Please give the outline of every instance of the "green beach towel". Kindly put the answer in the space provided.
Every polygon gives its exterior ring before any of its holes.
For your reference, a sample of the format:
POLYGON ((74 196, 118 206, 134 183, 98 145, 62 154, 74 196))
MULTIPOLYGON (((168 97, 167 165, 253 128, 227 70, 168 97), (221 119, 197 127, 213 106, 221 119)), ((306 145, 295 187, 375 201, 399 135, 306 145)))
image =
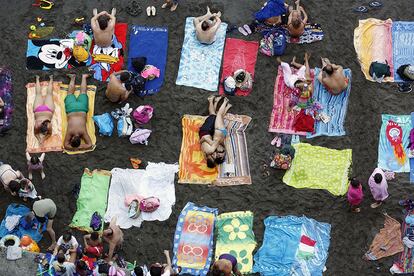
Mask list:
POLYGON ((77 210, 71 222, 70 227, 89 232, 93 231, 90 224, 93 213, 98 212, 102 216, 104 215, 106 210, 108 193, 111 175, 110 171, 102 170, 95 170, 91 172, 90 170, 86 168, 81 179, 81 187, 77 203, 77 210))
POLYGON ((350 167, 352 163, 352 149, 339 150, 331 149, 312 145, 304 143, 299 143, 294 145, 293 145, 296 151, 291 167, 285 174, 283 178, 283 182, 290 186, 297 188, 324 189, 337 196, 346 194, 348 187, 348 179, 350 167))
POLYGON ((255 236, 252 228, 253 226, 253 213, 249 211, 240 211, 238 212, 224 213, 218 216, 216 222, 217 241, 216 242, 215 259, 217 259, 223 254, 230 254, 237 258, 238 268, 241 273, 249 273, 252 271, 253 261, 252 253, 256 246, 255 236))

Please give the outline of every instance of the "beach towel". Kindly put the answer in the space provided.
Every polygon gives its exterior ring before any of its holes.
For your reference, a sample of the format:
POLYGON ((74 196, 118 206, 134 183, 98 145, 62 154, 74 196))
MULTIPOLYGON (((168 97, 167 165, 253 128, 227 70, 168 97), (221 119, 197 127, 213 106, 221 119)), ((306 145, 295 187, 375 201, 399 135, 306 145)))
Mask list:
POLYGON ((321 24, 312 24, 308 23, 305 27, 304 32, 301 36, 297 38, 288 36, 290 32, 286 31, 287 41, 288 43, 295 44, 308 44, 319 41, 323 40, 324 36, 324 33, 320 25, 321 24))
POLYGON ((89 68, 94 71, 94 79, 101 81, 108 81, 109 76, 113 73, 122 70, 123 65, 124 61, 124 54, 126 51, 126 39, 128 28, 128 24, 124 23, 116 23, 114 34, 111 46, 104 48, 95 45, 94 40, 92 43, 92 64, 89 68))
POLYGON ((403 251, 404 250, 403 245, 401 238, 401 226, 399 222, 388 215, 384 213, 385 219, 384 226, 376 236, 375 236, 367 253, 365 253, 364 258, 368 260, 375 261, 385 257, 391 256, 403 251))
POLYGON ((363 20, 359 20, 359 26, 354 31, 354 47, 361 65, 361 69, 364 74, 366 79, 373 81, 373 80, 369 73, 369 69, 372 62, 376 61, 381 62, 387 61, 391 69, 391 77, 387 77, 382 81, 387 82, 392 82, 394 79, 393 69, 394 67, 393 63, 392 36, 392 19, 382 20, 370 18, 363 20))
MULTIPOLYGON (((352 76, 350 69, 344 69, 344 73, 346 77, 349 81, 347 88, 341 94, 337 95, 333 95, 327 91, 323 84, 319 82, 317 78, 314 79, 314 90, 312 98, 321 104, 323 109, 320 111, 330 116, 330 121, 326 123, 316 120, 314 126, 314 133, 308 133, 307 138, 311 138, 323 135, 330 136, 344 136, 346 133, 344 126, 346 116, 347 112, 348 102, 351 90, 351 86, 352 76)), ((315 67, 315 75, 318 76, 321 69, 315 67)))
MULTIPOLYGON (((279 66, 274 88, 274 100, 273 107, 270 119, 269 127, 268 131, 271 132, 300 135, 306 135, 308 132, 298 131, 294 130, 294 125, 296 118, 300 112, 296 110, 292 109, 295 101, 295 97, 298 97, 297 92, 287 87, 284 81, 283 72, 281 66, 279 66)), ((313 70, 311 70, 311 76, 314 76, 313 70)), ((292 73, 296 71, 296 69, 292 69, 292 73)))
MULTIPOLYGON (((71 155, 83 153, 93 151, 95 148, 96 144, 95 125, 93 120, 96 89, 96 86, 92 85, 87 85, 87 93, 89 101, 89 105, 88 109, 86 126, 93 145, 92 149, 80 151, 70 151, 64 150, 64 152, 71 155)), ((61 109, 62 113, 62 144, 66 135, 67 123, 67 118, 66 114, 65 105, 63 104, 61 109)), ((60 84, 60 92, 61 100, 63 103, 66 96, 68 91, 68 84, 60 84)), ((75 92, 75 96, 79 95, 80 91, 80 86, 76 84, 75 92)), ((62 146, 63 149, 63 143, 62 146)))
POLYGON ((176 84, 181 85, 198 88, 210 91, 217 91, 220 70, 227 27, 227 23, 222 23, 216 33, 216 40, 212 45, 201 44, 197 39, 193 22, 194 17, 188 17, 186 20, 184 42, 182 48, 179 69, 176 84))
POLYGON ((414 22, 410 22, 394 21, 392 25, 392 42, 393 54, 394 76, 394 81, 399 82, 403 82, 397 71, 400 66, 407 64, 414 64, 414 47, 413 49, 414 41, 414 22))
MULTIPOLYGON (((401 273, 413 273, 414 271, 414 256, 413 247, 411 246, 409 247, 403 240, 403 251, 394 263, 393 269, 394 268, 396 267, 398 272, 401 273)), ((413 214, 413 210, 409 210, 406 214, 405 218, 404 218, 402 223, 401 234, 402 234, 401 239, 409 239, 411 242, 414 236, 414 224, 413 226, 405 222, 405 220, 408 216, 412 216, 413 214)))
POLYGON ((409 150, 407 147, 409 142, 409 136, 411 128, 411 119, 410 115, 396 115, 382 114, 382 124, 380 132, 378 151, 378 167, 386 171, 401 172, 410 172, 409 160, 408 156, 409 150))
POLYGON ((185 274, 198 275, 202 276, 207 275, 212 260, 213 248, 213 240, 215 220, 218 210, 214 208, 204 207, 197 206, 190 202, 188 202, 181 212, 178 220, 174 237, 173 258, 172 263, 174 268, 181 267, 181 273, 185 274))
POLYGON ((252 253, 256 246, 255 236, 253 230, 253 213, 249 211, 240 211, 238 212, 225 213, 218 215, 216 223, 216 231, 217 235, 215 251, 215 257, 216 261, 222 254, 230 254, 236 257, 238 270, 242 273, 251 273, 253 262, 253 257, 252 253))
POLYGON ((107 200, 111 174, 109 171, 103 170, 95 170, 91 171, 86 168, 82 176, 80 192, 77 201, 77 210, 69 227, 76 228, 82 231, 93 232, 93 231, 90 225, 92 215, 96 212, 102 216, 104 215, 107 207, 107 200))
POLYGON ((283 178, 283 182, 288 185, 297 188, 324 189, 337 196, 343 195, 347 192, 348 186, 348 177, 350 168, 352 161, 352 149, 338 150, 315 146, 304 143, 299 143, 292 146, 295 148, 295 156, 292 162, 291 168, 286 172, 283 178))
MULTIPOLYGON (((34 241, 38 242, 42 239, 42 235, 39 231, 40 224, 35 217, 35 224, 38 224, 36 229, 29 228, 31 229, 24 229, 22 221, 24 221, 25 217, 31 210, 27 207, 25 205, 12 203, 8 206, 5 213, 5 216, 1 223, 0 228, 0 239, 8 234, 15 235, 20 238, 25 235, 30 236, 34 241), (20 216, 19 223, 12 231, 8 231, 6 227, 6 221, 7 217, 14 216, 12 215, 20 216)), ((46 223, 44 223, 44 227, 42 229, 42 234, 46 229, 46 223)))
POLYGON ((212 184, 220 186, 251 184, 251 178, 249 165, 246 136, 244 132, 251 120, 250 117, 242 115, 234 115, 227 113, 224 121, 228 134, 225 139, 226 155, 225 162, 216 168, 208 168, 206 162, 203 152, 201 150, 199 139, 199 129, 206 118, 205 116, 189 115, 184 115, 182 120, 183 132, 183 137, 179 161, 180 167, 178 183, 199 184, 212 184))
MULTIPOLYGON (((410 168, 410 183, 414 183, 414 158, 410 158, 409 160, 410 168)), ((414 126, 414 112, 412 112, 410 116, 411 116, 411 127, 413 130, 414 126)), ((410 150, 411 149, 407 149, 409 153, 410 150)))
POLYGON ((164 27, 155 27, 133 26, 130 37, 128 61, 128 70, 135 72, 131 62, 132 58, 141 57, 147 57, 147 63, 156 67, 160 70, 160 76, 152 80, 148 80, 145 85, 146 94, 151 95, 157 93, 162 86, 164 81, 167 58, 168 46, 168 29, 164 27))
POLYGON ((263 244, 254 256, 254 261, 253 272, 266 276, 271 276, 275 275, 282 276, 298 275, 305 276, 314 276, 319 275, 321 276, 328 256, 328 251, 330 243, 330 235, 331 225, 327 223, 322 223, 304 216, 300 217, 291 216, 281 217, 271 216, 264 219, 265 229, 263 244), (304 237, 309 240, 315 241, 313 251, 313 255, 308 258, 302 258, 301 253, 302 249, 301 240, 303 243, 304 237))
MULTIPOLYGON (((62 108, 64 108, 64 104, 61 98, 60 92, 60 88, 61 82, 53 82, 53 98, 55 109, 52 119, 52 135, 46 140, 44 142, 42 146, 40 144, 34 133, 35 117, 34 119, 33 104, 35 99, 36 93, 36 83, 29 83, 26 85, 27 93, 26 112, 27 116, 27 125, 26 142, 27 144, 26 151, 30 153, 35 153, 57 151, 62 151, 63 140, 62 139, 62 108)), ((43 96, 46 95, 49 82, 45 81, 40 83, 43 96)))
MULTIPOLYGON (((222 73, 220 81, 219 91, 220 95, 224 94, 223 82, 228 76, 232 76, 235 71, 239 69, 243 69, 250 73, 254 81, 254 75, 258 49, 259 43, 255 41, 246 41, 241 39, 231 38, 227 38, 226 41, 224 50, 223 65, 222 73)), ((248 96, 251 91, 241 91, 240 89, 236 89, 236 96, 248 96)))
POLYGON ((4 109, 3 118, 0 118, 0 136, 5 134, 12 126, 12 115, 14 110, 13 95, 13 91, 12 74, 10 70, 4 67, 0 67, 0 97, 4 104, 3 111, 4 109))
POLYGON ((127 229, 133 226, 140 227, 143 221, 164 221, 168 219, 172 212, 172 207, 175 203, 175 191, 174 182, 175 174, 178 170, 178 165, 174 164, 156 163, 148 162, 146 169, 126 169, 114 168, 111 172, 112 176, 108 200, 108 206, 104 218, 106 222, 110 222, 112 217, 116 216, 118 225, 123 229, 127 229), (142 211, 138 218, 134 219, 129 218, 128 213, 128 206, 125 205, 126 196, 133 196, 138 195, 144 198, 155 197, 160 200, 160 206, 156 211, 149 213, 142 211))

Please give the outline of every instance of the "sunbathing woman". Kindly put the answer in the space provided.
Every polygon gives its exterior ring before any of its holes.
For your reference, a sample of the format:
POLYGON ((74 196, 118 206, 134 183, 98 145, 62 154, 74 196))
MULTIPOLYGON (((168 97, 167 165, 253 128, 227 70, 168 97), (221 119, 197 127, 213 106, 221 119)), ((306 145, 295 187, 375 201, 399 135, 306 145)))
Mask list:
POLYGON ((343 67, 335 64, 330 63, 329 59, 325 58, 321 58, 322 64, 322 69, 318 75, 318 79, 324 86, 328 92, 334 95, 337 95, 345 91, 349 83, 349 79, 345 76, 344 72, 343 67))
POLYGON ((206 156, 207 162, 207 166, 210 168, 214 168, 216 164, 220 164, 224 161, 225 151, 224 143, 224 139, 227 134, 227 131, 224 126, 224 116, 231 107, 231 104, 228 103, 228 99, 224 98, 220 107, 217 112, 217 108, 219 101, 223 98, 219 97, 212 96, 208 98, 209 104, 209 115, 202 126, 200 127, 199 134, 201 146, 201 150, 203 151, 206 156))
POLYGON ((51 122, 55 108, 53 98, 53 75, 50 75, 49 79, 50 78, 46 96, 42 96, 42 91, 39 80, 40 78, 37 74, 36 79, 36 94, 33 106, 34 117, 35 119, 34 133, 40 144, 43 144, 46 139, 51 136, 52 132, 52 124, 51 122))

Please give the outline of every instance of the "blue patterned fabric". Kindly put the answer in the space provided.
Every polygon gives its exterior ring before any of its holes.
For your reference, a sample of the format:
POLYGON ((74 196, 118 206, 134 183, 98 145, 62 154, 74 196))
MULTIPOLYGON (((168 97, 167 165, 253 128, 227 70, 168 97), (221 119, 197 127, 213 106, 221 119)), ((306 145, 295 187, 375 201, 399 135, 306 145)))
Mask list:
POLYGON ((185 34, 176 84, 204 89, 210 91, 218 91, 219 75, 223 53, 227 25, 226 23, 222 23, 216 34, 216 41, 210 45, 203 44, 199 42, 196 36, 195 29, 193 22, 194 17, 189 17, 186 19, 185 34))
POLYGON ((394 81, 397 82, 404 82, 397 73, 398 68, 402 65, 414 63, 414 22, 394 21, 392 27, 392 43, 393 53, 394 75, 394 81))
POLYGON ((283 276, 299 275, 304 276, 321 276, 328 256, 328 251, 330 243, 330 234, 331 226, 327 223, 322 223, 304 216, 300 217, 291 216, 281 217, 272 216, 265 219, 264 223, 266 228, 265 230, 263 243, 261 247, 256 253, 254 257, 254 261, 253 272, 268 276, 274 275, 283 276), (297 257, 300 241, 302 234, 316 241, 315 248, 315 253, 313 257, 305 260, 297 257))
MULTIPOLYGON (((410 183, 414 183, 414 158, 410 158, 410 183)), ((411 115, 411 128, 414 128, 414 112, 412 112, 411 115)), ((410 138, 409 139, 410 141, 410 138)))
POLYGON ((323 108, 322 112, 326 114, 331 117, 330 121, 328 123, 324 123, 321 121, 315 121, 315 126, 314 133, 309 133, 306 138, 311 138, 324 135, 327 136, 342 136, 346 134, 344 124, 346 116, 349 97, 351 90, 351 81, 352 75, 350 69, 345 69, 344 72, 345 76, 349 79, 348 85, 345 91, 338 95, 333 95, 327 91, 323 84, 318 81, 317 77, 321 69, 315 67, 314 90, 313 99, 321 104, 323 108))

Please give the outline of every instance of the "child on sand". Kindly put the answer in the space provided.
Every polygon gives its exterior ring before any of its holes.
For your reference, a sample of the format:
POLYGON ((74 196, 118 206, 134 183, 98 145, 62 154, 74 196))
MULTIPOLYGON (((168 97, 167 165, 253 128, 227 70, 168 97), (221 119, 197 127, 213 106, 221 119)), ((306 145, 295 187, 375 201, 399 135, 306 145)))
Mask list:
POLYGON ((9 187, 10 191, 13 196, 17 196, 17 195, 25 201, 27 201, 27 198, 34 199, 41 199, 41 197, 37 195, 37 192, 33 184, 29 179, 24 178, 20 180, 14 180, 9 183, 9 187))
POLYGON ((363 199, 363 195, 362 186, 360 182, 360 181, 353 177, 350 181, 349 190, 348 188, 347 198, 350 205, 351 209, 352 212, 359 213, 360 211, 359 205, 360 205, 363 199))
POLYGON ((31 181, 33 175, 32 174, 33 171, 40 171, 41 175, 41 178, 43 179, 45 178, 45 174, 43 170, 43 162, 45 155, 45 153, 42 153, 40 157, 35 156, 31 156, 28 152, 26 152, 26 156, 28 168, 28 177, 31 181))
POLYGON ((76 259, 77 251, 77 249, 79 245, 76 239, 70 232, 67 232, 59 238, 57 242, 57 245, 54 250, 54 255, 56 255, 60 252, 64 253, 67 260, 70 262, 74 263, 76 259))
POLYGON ((170 11, 175 11, 178 5, 179 0, 165 0, 163 6, 162 4, 162 9, 169 8, 170 8, 170 11))
POLYGON ((371 175, 368 181, 368 184, 375 202, 371 204, 371 208, 375 208, 379 207, 382 203, 389 195, 387 189, 388 191, 388 186, 386 176, 383 170, 379 168, 376 168, 371 175))

